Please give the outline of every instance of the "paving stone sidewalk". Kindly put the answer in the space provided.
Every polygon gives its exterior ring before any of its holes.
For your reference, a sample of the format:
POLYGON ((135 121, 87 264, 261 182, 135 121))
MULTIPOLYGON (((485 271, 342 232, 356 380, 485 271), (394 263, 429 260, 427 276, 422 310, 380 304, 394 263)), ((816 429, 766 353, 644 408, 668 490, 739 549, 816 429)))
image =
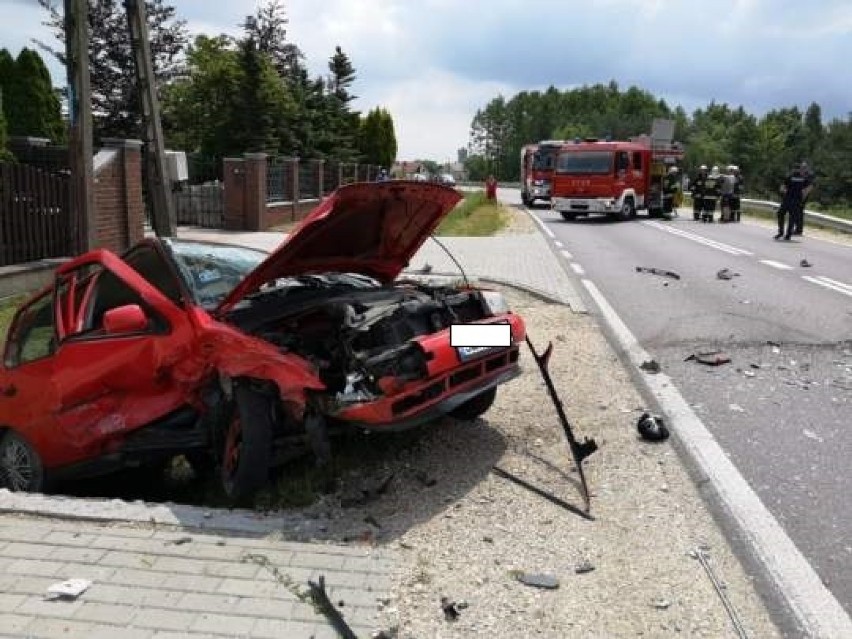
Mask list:
POLYGON ((389 595, 391 570, 396 560, 392 550, 315 543, 309 544, 158 529, 151 524, 114 525, 0 514, 0 636, 123 639, 181 637, 335 638, 337 634, 306 598, 308 581, 324 575, 328 593, 359 637, 369 637, 374 630, 380 601, 389 595), (93 585, 75 600, 44 600, 48 586, 70 578, 90 579, 93 585))
MULTIPOLYGON (((586 308, 572 277, 568 276, 548 242, 540 232, 489 237, 442 237, 438 239, 454 255, 468 275, 503 283, 518 285, 547 295, 569 305, 576 312, 585 312, 586 308)), ((185 227, 178 229, 179 238, 236 244, 271 251, 287 237, 284 233, 267 232, 249 233, 185 227)), ((436 242, 428 239, 411 261, 409 268, 415 270, 429 264, 435 273, 459 273, 458 269, 450 258, 436 242)))

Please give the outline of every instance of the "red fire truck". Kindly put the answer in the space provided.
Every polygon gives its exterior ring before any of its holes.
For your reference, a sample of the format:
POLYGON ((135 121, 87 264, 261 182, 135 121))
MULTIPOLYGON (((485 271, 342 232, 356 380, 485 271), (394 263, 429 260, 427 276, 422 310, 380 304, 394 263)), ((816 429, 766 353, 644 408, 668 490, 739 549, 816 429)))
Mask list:
POLYGON ((552 209, 559 212, 566 221, 596 213, 626 219, 634 218, 638 210, 647 210, 650 217, 663 215, 663 181, 669 167, 678 163, 683 158, 683 148, 670 140, 674 122, 667 120, 655 121, 652 135, 633 138, 627 141, 601 141, 589 138, 565 144, 559 149, 552 184, 552 209))
POLYGON ((525 145, 521 150, 521 195, 524 205, 532 206, 537 199, 551 201, 552 178, 558 151, 564 143, 563 141, 545 140, 534 144, 525 145))

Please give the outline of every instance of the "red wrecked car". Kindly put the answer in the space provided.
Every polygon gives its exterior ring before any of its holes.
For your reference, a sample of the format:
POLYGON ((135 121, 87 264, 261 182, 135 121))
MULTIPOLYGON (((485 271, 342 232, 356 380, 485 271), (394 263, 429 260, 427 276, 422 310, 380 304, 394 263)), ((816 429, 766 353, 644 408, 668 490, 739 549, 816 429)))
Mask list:
POLYGON ((102 474, 123 468, 157 464, 183 453, 192 464, 218 465, 225 493, 237 501, 250 497, 267 481, 270 468, 291 453, 295 442, 308 443, 322 462, 330 457, 329 432, 348 426, 379 431, 411 427, 447 415, 470 420, 489 410, 499 385, 519 375, 519 347, 526 337, 523 319, 509 311, 500 293, 466 287, 430 286, 397 279, 409 261, 460 198, 455 190, 435 184, 387 182, 344 186, 323 201, 273 254, 229 246, 167 239, 146 239, 119 258, 107 250, 94 250, 59 267, 53 284, 19 309, 10 328, 0 372, 0 484, 13 490, 40 491, 47 480, 102 474), (461 349, 450 345, 450 326, 458 323, 510 324, 509 347, 461 349))

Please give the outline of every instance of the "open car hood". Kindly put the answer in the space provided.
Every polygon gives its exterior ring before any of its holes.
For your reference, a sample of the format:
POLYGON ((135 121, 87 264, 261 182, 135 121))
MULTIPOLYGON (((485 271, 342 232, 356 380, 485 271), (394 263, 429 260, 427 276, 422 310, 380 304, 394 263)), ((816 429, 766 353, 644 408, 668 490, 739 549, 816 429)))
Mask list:
POLYGON ((370 276, 385 284, 393 281, 408 264, 411 258, 462 197, 452 188, 432 183, 390 182, 360 183, 341 187, 320 203, 276 250, 231 291, 217 309, 221 312, 227 311, 245 297, 255 292, 266 283, 282 277, 325 272, 349 272, 370 276))

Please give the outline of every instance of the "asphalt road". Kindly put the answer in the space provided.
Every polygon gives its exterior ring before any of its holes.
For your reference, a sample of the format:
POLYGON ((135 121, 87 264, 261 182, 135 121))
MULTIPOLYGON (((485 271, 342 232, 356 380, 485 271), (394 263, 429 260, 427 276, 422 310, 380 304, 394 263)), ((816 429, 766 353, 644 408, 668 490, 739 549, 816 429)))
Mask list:
POLYGON ((575 273, 594 282, 645 349, 658 361, 740 471, 846 611, 852 613, 852 325, 852 241, 835 243, 806 236, 790 243, 773 241, 774 230, 748 222, 724 225, 693 222, 690 210, 670 222, 639 217, 632 222, 610 222, 597 218, 567 222, 547 208, 533 210, 554 235, 575 273), (723 350, 732 363, 714 367, 684 360, 694 352, 723 350), (637 271, 638 266, 677 272, 681 279, 637 271), (738 274, 724 280, 716 275, 722 268, 738 274))

